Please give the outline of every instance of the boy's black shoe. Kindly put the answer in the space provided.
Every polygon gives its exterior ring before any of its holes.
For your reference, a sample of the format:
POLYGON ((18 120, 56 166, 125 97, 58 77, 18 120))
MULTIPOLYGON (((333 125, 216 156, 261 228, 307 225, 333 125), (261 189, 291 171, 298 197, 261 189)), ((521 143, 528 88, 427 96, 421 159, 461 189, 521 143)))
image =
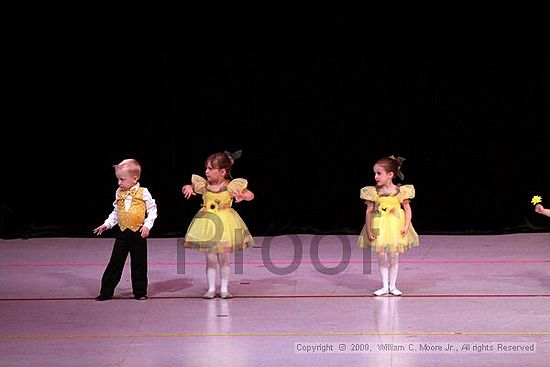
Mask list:
POLYGON ((149 298, 146 296, 135 296, 134 298, 137 300, 146 300, 149 298))
POLYGON ((101 295, 100 295, 95 298, 96 301, 104 301, 112 299, 112 297, 105 296, 101 295))

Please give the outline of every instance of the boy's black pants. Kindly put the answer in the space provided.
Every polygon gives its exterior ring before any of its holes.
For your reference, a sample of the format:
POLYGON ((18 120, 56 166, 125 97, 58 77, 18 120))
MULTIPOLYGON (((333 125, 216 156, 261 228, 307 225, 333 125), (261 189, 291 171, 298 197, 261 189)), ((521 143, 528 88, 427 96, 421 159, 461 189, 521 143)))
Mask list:
POLYGON ((133 232, 129 229, 122 231, 118 230, 110 259, 102 277, 100 295, 110 298, 114 296, 114 290, 120 281, 128 254, 130 252, 131 268, 131 277, 133 293, 136 298, 142 297, 147 295, 147 288, 148 284, 147 273, 147 239, 141 237, 140 231, 133 232))

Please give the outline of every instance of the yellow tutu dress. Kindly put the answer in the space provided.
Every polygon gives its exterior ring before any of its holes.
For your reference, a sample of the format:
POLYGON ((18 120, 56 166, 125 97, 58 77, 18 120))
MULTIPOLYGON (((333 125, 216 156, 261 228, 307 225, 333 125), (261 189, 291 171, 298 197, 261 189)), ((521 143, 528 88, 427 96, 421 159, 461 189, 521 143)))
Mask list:
POLYGON ((233 200, 229 193, 237 192, 241 192, 247 188, 247 180, 240 178, 233 179, 230 183, 219 192, 212 192, 207 189, 207 181, 203 177, 196 175, 192 175, 192 184, 195 192, 202 195, 203 201, 201 209, 197 212, 189 226, 183 242, 183 246, 204 252, 217 253, 238 251, 254 245, 254 241, 245 223, 236 211, 231 207, 233 200))
POLYGON ((367 186, 361 189, 360 195, 361 199, 374 202, 374 210, 372 214, 372 230, 376 237, 375 241, 369 241, 366 229, 366 225, 364 225, 357 241, 357 246, 362 248, 369 247, 374 251, 378 252, 397 253, 402 253, 413 247, 419 246, 419 237, 411 223, 407 234, 402 236, 400 232, 405 223, 405 213, 401 205, 404 200, 411 199, 415 197, 415 190, 413 185, 403 185, 398 187, 398 192, 394 195, 380 195, 376 187, 372 186, 367 186))

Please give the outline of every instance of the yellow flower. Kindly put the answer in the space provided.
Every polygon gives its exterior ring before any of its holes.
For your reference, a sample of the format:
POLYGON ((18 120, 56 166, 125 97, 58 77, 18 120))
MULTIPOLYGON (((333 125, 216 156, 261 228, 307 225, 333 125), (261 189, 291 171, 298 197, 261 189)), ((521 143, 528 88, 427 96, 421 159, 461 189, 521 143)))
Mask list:
POLYGON ((537 195, 536 195, 532 197, 531 202, 534 206, 535 205, 542 202, 542 197, 537 195))

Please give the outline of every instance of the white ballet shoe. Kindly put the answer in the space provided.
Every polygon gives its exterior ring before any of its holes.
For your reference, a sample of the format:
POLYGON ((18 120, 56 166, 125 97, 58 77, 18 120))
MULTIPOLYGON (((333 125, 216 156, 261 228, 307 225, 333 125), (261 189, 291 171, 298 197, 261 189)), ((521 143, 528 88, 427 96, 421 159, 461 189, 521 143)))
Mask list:
POLYGON ((205 299, 213 299, 216 295, 216 294, 215 290, 210 290, 208 291, 202 295, 202 298, 205 299))
POLYGON ((233 298, 233 295, 227 291, 220 291, 220 297, 223 299, 228 299, 233 298))
POLYGON ((390 291, 389 291, 392 295, 397 296, 401 296, 402 294, 402 293, 399 289, 395 288, 390 288, 390 291))
POLYGON ((385 287, 375 291, 374 294, 376 296, 381 296, 389 293, 389 289, 385 287))

